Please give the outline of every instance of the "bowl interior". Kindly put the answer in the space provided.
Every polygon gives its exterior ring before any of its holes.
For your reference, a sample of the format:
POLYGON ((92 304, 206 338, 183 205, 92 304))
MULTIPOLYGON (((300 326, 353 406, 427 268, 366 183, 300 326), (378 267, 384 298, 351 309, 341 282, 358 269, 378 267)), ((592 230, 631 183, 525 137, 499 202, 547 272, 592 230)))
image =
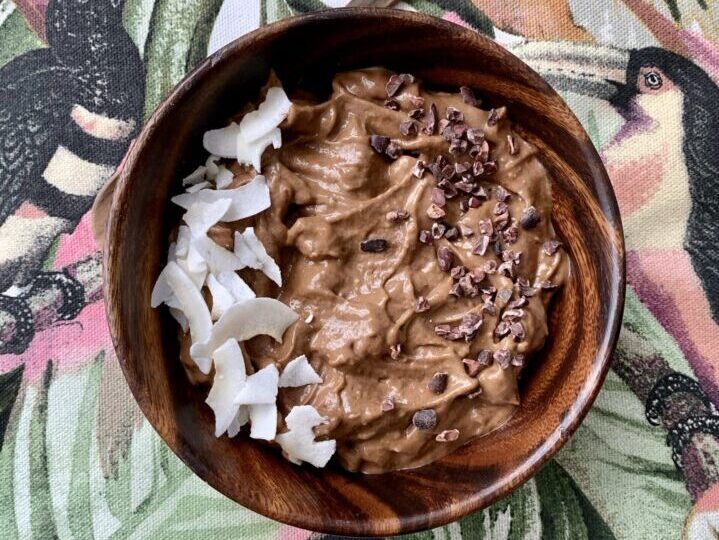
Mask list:
POLYGON ((602 164, 575 116, 539 76, 505 50, 470 31, 426 16, 390 11, 338 11, 283 21, 246 36, 214 55, 184 80, 153 116, 135 144, 122 173, 114 201, 105 251, 106 296, 111 329, 126 378, 145 415, 174 451, 206 482, 250 509, 303 528, 342 534, 395 534, 443 524, 493 502, 530 477, 566 441, 588 409, 606 372, 621 318, 624 283, 624 252, 617 206, 602 164), (180 187, 179 178, 190 172, 202 158, 202 132, 225 123, 264 83, 272 67, 290 93, 297 85, 328 91, 329 80, 336 71, 378 65, 415 74, 434 87, 474 86, 489 103, 505 104, 522 134, 538 146, 554 178, 554 223, 573 262, 572 278, 553 304, 550 339, 523 378, 521 408, 505 427, 456 451, 445 459, 420 469, 370 476, 346 473, 334 465, 322 470, 291 465, 274 450, 241 436, 233 440, 214 438, 212 412, 204 405, 205 393, 189 385, 179 364, 175 324, 162 310, 150 309, 150 291, 166 257, 168 232, 180 217, 168 200, 180 187))

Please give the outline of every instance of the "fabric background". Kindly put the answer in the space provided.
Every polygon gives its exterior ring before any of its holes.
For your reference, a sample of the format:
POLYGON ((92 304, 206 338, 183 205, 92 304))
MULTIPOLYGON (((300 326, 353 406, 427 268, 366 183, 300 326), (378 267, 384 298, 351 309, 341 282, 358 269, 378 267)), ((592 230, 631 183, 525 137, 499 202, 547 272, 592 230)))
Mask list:
MULTIPOLYGON (((201 482, 163 444, 133 402, 116 361, 103 315, 99 256, 90 231, 88 212, 95 194, 117 166, 138 129, 169 89, 205 56, 241 34, 294 13, 343 4, 314 0, 7 0, 0 0, 0 290, 0 380, 0 538, 41 538, 304 539, 322 536, 285 526, 241 508, 201 482)), ((719 87, 719 3, 703 0, 411 0, 398 7, 426 12, 486 33, 530 63, 560 91, 584 125, 606 163, 620 203, 627 237, 629 282, 623 328, 612 371, 586 421, 554 461, 508 498, 459 522, 412 537, 441 539, 628 538, 635 539, 718 538, 719 526, 719 358, 719 87)))

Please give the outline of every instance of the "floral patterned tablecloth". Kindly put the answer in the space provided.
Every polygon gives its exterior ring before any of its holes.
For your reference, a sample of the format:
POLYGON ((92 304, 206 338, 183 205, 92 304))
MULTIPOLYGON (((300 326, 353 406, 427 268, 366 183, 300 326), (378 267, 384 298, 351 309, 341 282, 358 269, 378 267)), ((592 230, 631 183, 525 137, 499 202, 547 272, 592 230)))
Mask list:
MULTIPOLYGON (((0 443, 0 538, 150 538, 195 539, 256 538, 307 539, 323 536, 288 527, 241 508, 203 483, 168 450, 140 413, 128 391, 114 355, 104 316, 98 249, 91 234, 89 213, 94 197, 121 160, 138 129, 169 89, 203 58, 232 39, 263 24, 297 13, 337 6, 346 2, 307 0, 0 0, 0 291, 0 443)), ((506 499, 463 520, 414 537, 445 539, 717 538, 719 528, 719 318, 719 4, 706 0, 411 0, 396 7, 426 12, 487 34, 532 65, 560 91, 585 126, 607 166, 620 203, 627 238, 629 283, 622 333, 612 369, 591 413, 567 446, 539 474, 506 499)))

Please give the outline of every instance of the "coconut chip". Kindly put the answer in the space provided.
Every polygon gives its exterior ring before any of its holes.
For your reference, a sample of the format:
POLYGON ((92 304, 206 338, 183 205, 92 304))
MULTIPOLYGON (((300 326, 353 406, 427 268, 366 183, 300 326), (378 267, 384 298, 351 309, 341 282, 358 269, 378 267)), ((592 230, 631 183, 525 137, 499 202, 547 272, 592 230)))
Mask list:
POLYGON ((276 149, 280 148, 282 143, 281 132, 280 128, 275 128, 256 140, 251 142, 246 141, 242 136, 237 137, 236 155, 236 159, 241 163, 252 166, 258 173, 261 172, 261 158, 264 151, 270 144, 276 149))
POLYGON ((318 384, 323 382, 322 378, 316 372, 309 363, 306 355, 302 355, 288 362, 279 378, 279 387, 298 387, 313 384, 318 384))
POLYGON ((307 405, 293 407, 285 419, 288 432, 276 435, 276 440, 289 460, 296 464, 307 462, 317 467, 324 467, 333 455, 336 449, 336 440, 315 441, 313 428, 323 423, 325 420, 314 407, 307 405))
POLYGON ((277 407, 275 403, 269 404, 258 404, 249 406, 249 417, 251 424, 250 437, 256 439, 261 439, 270 441, 275 439, 277 428, 277 407))
POLYGON ((202 259, 206 264, 209 271, 214 274, 218 274, 222 272, 238 270, 245 267, 242 261, 232 252, 220 246, 207 236, 203 235, 192 239, 192 247, 196 249, 202 259))
POLYGON ((210 180, 215 178, 219 172, 219 166, 215 163, 220 160, 220 157, 215 155, 210 155, 207 159, 205 164, 206 170, 205 177, 210 180))
POLYGON ((188 251, 191 238, 190 230, 188 226, 184 225, 180 225, 178 229, 178 234, 175 246, 174 254, 176 258, 186 258, 188 255, 188 251))
POLYGON ((232 203, 231 199, 227 198, 223 198, 213 202, 207 202, 197 201, 191 205, 183 216, 183 219, 189 228, 192 235, 196 237, 205 235, 210 228, 222 219, 232 203))
MULTIPOLYGON (((211 339, 212 329, 212 322, 208 308, 201 293, 194 285, 190 278, 176 262, 169 262, 163 272, 168 283, 179 303, 182 311, 188 320, 192 342, 202 342, 211 339)), ((194 360, 204 375, 210 373, 211 363, 208 355, 194 360)))
POLYGON ((265 99, 259 106, 257 110, 249 113, 245 115, 239 125, 242 136, 246 141, 251 142, 255 141, 264 136, 278 126, 286 118, 292 104, 288 98, 282 87, 273 87, 268 89, 265 99))
POLYGON ((202 257, 197 251, 194 246, 189 246, 187 257, 183 259, 179 258, 176 261, 177 263, 188 276, 197 289, 200 290, 204 284, 208 271, 208 266, 202 257))
POLYGON ((278 342, 282 342, 282 336, 286 330, 299 316, 286 305, 276 299, 268 298, 253 298, 235 304, 228 309, 212 328, 209 337, 205 340, 194 340, 190 351, 192 357, 201 362, 203 358, 208 360, 214 350, 228 339, 233 338, 242 342, 258 335, 269 335, 278 342))
POLYGON ((211 203, 221 199, 229 198, 232 202, 229 208, 221 220, 226 222, 239 220, 256 214, 270 207, 271 202, 268 186, 264 176, 258 175, 246 184, 237 188, 220 190, 204 189, 194 193, 183 193, 171 198, 172 202, 187 210, 193 204, 198 201, 207 203, 211 203))
POLYGON ((218 282, 231 293, 235 301, 241 301, 257 297, 254 292, 236 272, 220 272, 216 277, 218 282))
POLYGON ((210 186, 210 182, 204 181, 192 186, 191 186, 186 189, 187 194, 188 193, 194 193, 210 186))
POLYGON ((233 437, 237 435, 242 427, 249 422, 249 408, 244 406, 240 406, 238 411, 234 418, 227 429, 227 433, 229 437, 233 437))
POLYGON ((263 245, 255 233, 253 227, 248 227, 242 234, 242 239, 244 240, 244 244, 252 253, 259 262, 262 272, 279 286, 282 286, 282 281, 280 269, 276 262, 268 255, 263 245))
POLYGON ((182 329, 183 333, 187 333, 189 329, 189 322, 187 318, 181 310, 173 307, 169 307, 169 311, 171 315, 178 323, 182 329))
POLYGON ((213 353, 215 373, 212 387, 205 402, 212 408, 215 415, 215 436, 219 437, 226 432, 238 413, 240 405, 234 403, 234 399, 244 386, 247 378, 244 358, 240 347, 236 340, 229 339, 213 353))
POLYGON ((213 321, 219 319, 226 310, 230 308, 232 304, 236 301, 232 293, 225 288, 217 279, 213 274, 209 274, 206 281, 212 297, 212 305, 211 316, 213 321))
POLYGON ((223 165, 220 165, 218 169, 218 173, 215 178, 215 185, 217 189, 223 189, 228 187, 232 183, 234 176, 232 172, 223 165))
POLYGON ((204 166, 198 166, 194 171, 184 178, 183 178, 182 182, 183 186, 191 185, 195 185, 204 181, 207 168, 204 166))
POLYGON ((275 364, 271 364, 249 376, 243 386, 234 398, 234 403, 238 405, 274 404, 277 398, 279 374, 275 364))
POLYGON ((225 158, 236 158, 236 152, 237 140, 240 135, 240 126, 234 122, 223 128, 212 130, 205 132, 203 136, 203 146, 208 152, 214 155, 225 158))

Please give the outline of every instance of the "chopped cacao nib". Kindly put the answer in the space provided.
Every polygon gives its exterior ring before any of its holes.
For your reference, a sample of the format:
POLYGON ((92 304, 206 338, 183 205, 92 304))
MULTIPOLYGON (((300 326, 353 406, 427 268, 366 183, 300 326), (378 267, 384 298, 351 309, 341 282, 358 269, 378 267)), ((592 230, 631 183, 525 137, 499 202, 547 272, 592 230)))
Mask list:
POLYGON ((507 308, 502 315, 502 320, 513 320, 520 319, 525 315, 524 311, 520 308, 507 308))
POLYGON ((485 312, 491 316, 495 316, 497 313, 497 309, 495 305, 489 301, 487 301, 483 304, 482 309, 482 311, 485 312))
POLYGON ((483 322, 483 320, 481 316, 475 313, 468 313, 463 316, 462 321, 458 328, 458 330, 463 336, 471 338, 475 335, 481 326, 483 322))
POLYGON ((480 146, 476 145, 474 145, 469 147, 468 152, 469 157, 473 159, 473 160, 477 160, 478 157, 481 151, 480 146))
POLYGON ((461 175, 468 171, 470 169, 470 165, 467 161, 462 163, 458 162, 455 165, 455 172, 457 175, 461 175))
POLYGON ((423 108, 425 104, 425 101, 423 97, 409 94, 408 98, 413 108, 423 108))
POLYGON ((416 108, 411 110, 410 110, 408 114, 411 118, 416 119, 421 119, 425 114, 425 112, 423 108, 416 108))
POLYGON ((473 190, 474 186, 470 183, 463 180, 458 182, 454 184, 457 189, 462 192, 469 194, 473 190))
POLYGON ((523 210, 520 222, 524 229, 531 229, 535 227, 540 222, 541 218, 538 212, 534 206, 529 206, 523 210))
POLYGON ((438 115, 436 106, 433 102, 430 106, 429 111, 425 116, 425 127, 423 128, 423 132, 428 135, 434 134, 437 125, 437 121, 438 115))
POLYGON ((474 232, 472 228, 465 224, 461 223, 460 222, 457 226, 459 230, 459 231, 463 237, 469 237, 474 235, 474 232))
POLYGON ((510 156, 511 155, 515 155, 517 152, 513 135, 511 133, 506 136, 506 138, 510 156))
POLYGON ((443 372, 439 372, 434 374, 428 383, 427 386, 430 391, 435 394, 442 394, 446 390, 448 382, 448 374, 443 372))
POLYGON ((488 174, 493 174, 498 171, 498 167, 495 161, 487 161, 485 162, 484 163, 484 173, 490 175, 488 174))
POLYGON ((506 244, 514 244, 518 240, 519 230, 516 224, 516 220, 512 219, 512 224, 503 231, 502 234, 503 242, 506 244))
POLYGON ((440 219, 444 217, 446 213, 441 207, 434 203, 433 203, 427 208, 426 213, 429 218, 435 220, 440 219))
POLYGON ((462 296, 463 294, 462 288, 460 284, 459 283, 455 283, 451 288, 449 294, 458 298, 462 296))
POLYGON ((472 195, 481 199, 486 199, 488 198, 487 193, 485 189, 482 185, 477 185, 473 191, 472 190, 472 195))
POLYGON ((456 429, 451 429, 449 430, 445 430, 438 434, 435 438, 436 441, 441 442, 451 442, 456 441, 459 437, 460 432, 456 429))
POLYGON ((454 241, 458 239, 460 235, 459 234, 459 230, 455 227, 450 227, 445 233, 444 237, 448 240, 450 241, 454 241))
MULTIPOLYGON (((503 243, 500 235, 496 239, 492 246, 493 252, 495 255, 500 256, 503 250, 503 243)), ((505 224, 503 221, 500 221, 495 224, 497 228, 501 229, 505 224)))
POLYGON ((452 124, 451 128, 452 132, 454 138, 464 138, 467 130, 467 126, 464 122, 460 122, 452 124))
POLYGON ((446 203, 446 197, 445 193, 442 189, 438 188, 432 188, 431 195, 431 202, 441 207, 444 207, 446 203))
POLYGON ((552 239, 553 240, 548 240, 543 243, 543 252, 549 256, 553 256, 557 251, 561 245, 559 241, 552 239))
POLYGON ((486 252, 490 242, 490 237, 486 235, 482 235, 473 250, 473 253, 477 255, 483 256, 486 252))
MULTIPOLYGON (((506 213, 501 214, 495 218, 494 225, 495 230, 500 231, 505 229, 509 223, 509 212, 504 212, 506 213)), ((495 247, 495 251, 497 254, 501 253, 503 244, 503 237, 499 236, 497 240, 495 247)), ((502 202, 497 204, 503 204, 502 202)))
POLYGON ((476 128, 468 128, 466 131, 466 136, 468 141, 473 145, 481 145, 485 141, 484 137, 485 137, 483 130, 476 128))
POLYGON ((432 238, 436 239, 440 239, 444 236, 446 232, 448 227, 445 223, 441 222, 436 222, 432 224, 431 230, 432 238))
POLYGON ((414 177, 418 178, 422 178, 426 169, 426 165, 425 165, 424 161, 418 159, 412 169, 411 173, 414 177))
POLYGON ((415 308, 415 312, 420 313, 427 311, 431 308, 429 302, 426 297, 422 296, 419 296, 416 301, 415 308))
POLYGON ((443 324, 439 325, 436 325, 434 329, 435 333, 440 337, 446 338, 452 334, 452 329, 450 325, 448 324, 443 324))
POLYGON ((481 101, 475 95, 472 89, 466 86, 461 86, 459 90, 461 95, 464 102, 465 103, 474 107, 478 107, 481 105, 481 101))
POLYGON ((489 145, 488 141, 484 140, 481 144, 479 153, 475 159, 483 163, 487 162, 489 158, 489 145))
POLYGON ((493 359, 493 355, 492 351, 485 349, 480 351, 477 359, 481 366, 486 366, 491 365, 493 359))
POLYGON ((525 360, 525 355, 523 354, 513 354, 511 361, 511 365, 519 367, 523 367, 525 360))
POLYGON ((437 251, 437 256, 438 264, 441 270, 445 272, 449 272, 452 266, 454 259, 454 253, 450 249, 445 246, 441 246, 437 251))
POLYGON ((400 103, 396 100, 391 98, 384 101, 384 106, 391 110, 398 111, 400 110, 400 103))
POLYGON ((559 286, 547 280, 546 280, 539 282, 539 287, 544 290, 548 290, 557 288, 559 286))
POLYGON ((449 148, 449 152, 453 154, 460 154, 466 152, 467 148, 467 141, 459 138, 455 138, 451 140, 449 148))
POLYGON ((468 211, 469 209, 469 204, 467 199, 462 198, 459 202, 459 208, 460 212, 464 213, 468 211))
POLYGON ((500 321, 495 328, 494 333, 496 337, 501 338, 509 334, 510 330, 510 323, 506 321, 500 321))
POLYGON ((385 251, 388 247, 388 241, 382 238, 366 239, 360 243, 360 247, 362 251, 367 252, 376 253, 385 251))
POLYGON ((515 309, 520 308, 527 305, 527 300, 525 296, 520 296, 520 297, 512 301, 506 306, 510 309, 515 309))
POLYGON ((448 106, 445 111, 445 117, 448 121, 455 122, 460 122, 464 120, 464 116, 462 112, 454 107, 448 106))
POLYGON ((440 119, 438 123, 438 131, 445 141, 449 142, 453 138, 453 133, 449 121, 445 119, 440 119))
POLYGON ((497 289, 493 286, 489 285, 482 288, 482 292, 485 294, 491 295, 495 295, 497 293, 497 289))
POLYGON ((472 168, 472 172, 475 177, 476 177, 480 176, 484 174, 484 167, 483 163, 479 161, 475 161, 473 164, 472 168))
POLYGON ((514 275, 513 264, 509 260, 505 262, 501 263, 497 269, 498 273, 506 276, 512 278, 514 275))
POLYGON ((514 337, 515 341, 523 341, 526 335, 524 325, 520 321, 516 321, 511 323, 510 328, 510 334, 514 337))
POLYGON ((402 148, 398 144, 394 142, 390 142, 385 150, 385 155, 391 159, 395 159, 399 158, 402 154, 402 148))
POLYGON ((497 262, 493 260, 490 260, 485 262, 483 269, 488 274, 492 274, 496 273, 497 269, 497 262))
POLYGON ((414 77, 410 74, 394 74, 390 76, 390 77, 386 85, 386 91, 388 96, 392 97, 396 95, 400 89, 405 83, 410 84, 414 82, 414 77))
POLYGON ((454 198, 458 193, 458 192, 454 185, 448 179, 442 179, 436 186, 443 190, 447 199, 454 198))
POLYGON ((451 164, 447 164, 443 166, 441 170, 442 178, 447 180, 451 180, 455 176, 455 172, 454 168, 451 164))
POLYGON ((437 416, 436 412, 432 409, 422 409, 414 413, 412 420, 413 425, 419 429, 424 430, 431 430, 435 428, 437 424, 437 416))
POLYGON ((394 360, 395 360, 400 357, 401 351, 401 344, 395 344, 390 346, 390 357, 394 360))
POLYGON ((369 141, 371 146, 375 152, 383 155, 387 148, 390 143, 389 137, 378 135, 371 135, 369 141))
POLYGON ((421 230, 419 233, 418 238, 420 243, 425 244, 432 244, 432 236, 429 230, 421 230))
POLYGON ((459 279, 459 284, 461 288, 463 296, 469 297, 471 298, 476 297, 479 293, 479 289, 474 283, 470 275, 466 275, 459 279))
POLYGON ((487 219, 479 220, 479 232, 484 235, 491 236, 494 234, 494 230, 493 225, 491 220, 487 219))
POLYGON ((480 207, 482 202, 479 198, 475 196, 471 196, 468 200, 468 207, 471 208, 476 208, 480 207))
POLYGON ((400 123, 399 129, 400 133, 404 136, 415 136, 418 132, 417 126, 415 122, 411 120, 409 120, 400 123))
POLYGON ((471 278, 474 284, 477 285, 481 283, 486 277, 486 273, 480 268, 474 268, 470 273, 471 278))
POLYGON ((467 269, 463 266, 462 265, 458 265, 451 268, 450 275, 453 279, 458 279, 462 277, 467 273, 467 269))
POLYGON ((511 360, 511 352, 503 348, 493 352, 493 360, 499 364, 502 369, 506 369, 509 365, 511 360))
POLYGON ((487 118, 487 125, 492 126, 496 125, 503 115, 504 114, 500 113, 497 109, 492 108, 489 112, 489 114, 487 118))
POLYGON ((467 373, 470 377, 475 377, 479 372, 482 367, 478 360, 470 358, 464 358, 462 361, 464 365, 465 369, 467 373))
POLYGON ((506 262, 511 262, 516 265, 520 264, 522 252, 518 251, 516 252, 510 249, 507 249, 502 252, 502 260, 506 262))
POLYGON ((393 223, 399 223, 406 220, 410 218, 409 212, 403 209, 394 210, 390 211, 386 214, 386 219, 393 223))
POLYGON ((506 202, 509 198, 509 193, 503 186, 499 185, 494 188, 494 194, 497 201, 502 202, 506 202))
POLYGON ((498 216, 508 212, 508 207, 506 203, 500 201, 500 202, 496 203, 496 204, 493 211, 495 215, 496 215, 498 216))
POLYGON ((388 412, 394 410, 395 406, 395 400, 393 396, 387 396, 382 402, 380 406, 381 411, 384 412, 388 412))
POLYGON ((430 171, 435 178, 436 180, 440 180, 442 177, 441 170, 439 166, 435 163, 432 163, 428 165, 427 164, 426 169, 430 171))

